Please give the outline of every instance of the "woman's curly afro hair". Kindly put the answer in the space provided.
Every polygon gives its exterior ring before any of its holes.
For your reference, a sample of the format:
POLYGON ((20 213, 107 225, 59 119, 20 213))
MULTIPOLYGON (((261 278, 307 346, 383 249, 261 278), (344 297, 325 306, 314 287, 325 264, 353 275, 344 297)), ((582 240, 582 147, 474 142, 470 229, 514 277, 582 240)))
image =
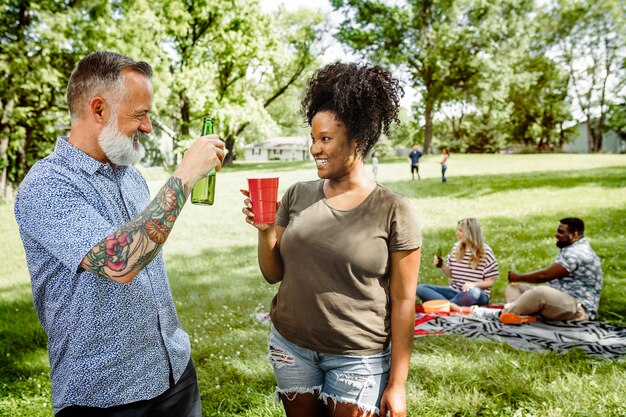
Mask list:
POLYGON ((314 115, 321 111, 330 111, 346 126, 349 137, 357 142, 357 150, 361 155, 365 156, 378 140, 382 132, 388 134, 391 123, 395 121, 399 123, 398 115, 400 100, 404 92, 398 81, 392 77, 391 73, 380 67, 361 63, 345 63, 337 62, 325 66, 317 71, 310 80, 301 103, 303 116, 310 126, 314 115))

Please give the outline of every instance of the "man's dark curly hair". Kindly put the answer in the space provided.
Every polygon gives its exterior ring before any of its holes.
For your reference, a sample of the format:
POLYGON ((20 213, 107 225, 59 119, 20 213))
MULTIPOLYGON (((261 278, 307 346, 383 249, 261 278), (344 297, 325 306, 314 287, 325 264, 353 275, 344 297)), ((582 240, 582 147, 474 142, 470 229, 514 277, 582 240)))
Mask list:
POLYGON ((560 220, 560 223, 568 226, 568 230, 572 233, 577 232, 581 235, 585 234, 584 233, 584 227, 585 229, 584 221, 579 218, 574 217, 570 217, 568 218, 564 218, 560 220))
POLYGON ((326 66, 320 69, 312 76, 301 103, 303 115, 310 127, 313 118, 319 111, 331 111, 346 126, 349 138, 357 142, 357 151, 364 157, 377 142, 382 132, 388 135, 390 124, 394 122, 400 123, 398 116, 400 100, 404 92, 398 81, 392 77, 391 73, 380 67, 361 63, 345 63, 337 62, 326 66))

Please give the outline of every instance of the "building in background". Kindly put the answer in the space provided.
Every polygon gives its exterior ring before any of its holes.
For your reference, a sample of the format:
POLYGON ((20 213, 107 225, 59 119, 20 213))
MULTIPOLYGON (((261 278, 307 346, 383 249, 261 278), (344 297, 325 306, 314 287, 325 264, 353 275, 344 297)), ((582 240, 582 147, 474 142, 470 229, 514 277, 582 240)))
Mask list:
POLYGON ((268 138, 263 141, 249 144, 244 146, 245 152, 245 161, 266 161, 279 160, 283 161, 306 160, 311 159, 309 148, 309 139, 305 137, 276 137, 272 138, 268 138))
MULTIPOLYGON (((586 122, 582 122, 574 127, 575 131, 572 135, 570 140, 563 145, 562 151, 568 153, 589 153, 589 135, 586 122)), ((609 129, 602 134, 602 153, 626 153, 626 141, 621 138, 615 131, 609 129)))

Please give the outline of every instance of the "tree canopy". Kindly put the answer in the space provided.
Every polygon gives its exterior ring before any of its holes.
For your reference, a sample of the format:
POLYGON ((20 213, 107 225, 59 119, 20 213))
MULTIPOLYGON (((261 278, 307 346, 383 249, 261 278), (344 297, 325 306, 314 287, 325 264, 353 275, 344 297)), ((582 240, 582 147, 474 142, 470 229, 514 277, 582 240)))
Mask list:
MULTIPOLYGON (((624 79, 624 1, 565 0, 553 1, 511 0, 409 0, 392 2, 381 0, 332 0, 332 5, 344 15, 337 38, 365 59, 396 67, 399 72, 408 74, 408 82, 419 94, 414 106, 414 124, 417 128, 412 142, 423 141, 424 151, 429 152, 433 140, 438 147, 446 146, 461 151, 495 151, 516 143, 542 148, 546 145, 562 145, 567 138, 567 124, 573 120, 571 107, 572 101, 583 111, 591 129, 590 136, 601 138, 607 104, 621 97, 624 79)), ((596 138, 589 151, 598 151, 601 140, 596 138)))
POLYGON ((150 63, 155 69, 153 80, 155 95, 153 117, 157 139, 168 138, 175 152, 183 152, 190 139, 198 135, 202 117, 210 115, 216 119, 218 133, 226 141, 230 160, 237 152, 236 146, 251 138, 246 129, 257 132, 281 130, 268 108, 284 95, 293 95, 292 90, 320 64, 318 58, 321 52, 319 29, 325 18, 320 12, 295 12, 263 13, 256 0, 171 0, 75 1, 69 2, 47 1, 34 3, 14 0, 4 3, 0 23, 2 30, 0 42, 0 168, 2 173, 0 185, 3 192, 18 184, 34 162, 52 151, 57 136, 66 133, 69 127, 65 90, 72 69, 81 58, 94 50, 109 49, 150 63))
POLYGON ((165 158, 164 143, 178 156, 198 133, 203 116, 214 116, 217 132, 227 143, 229 163, 240 156, 242 145, 272 135, 289 135, 302 132, 302 120, 298 114, 300 94, 311 73, 320 67, 329 32, 358 58, 389 67, 417 93, 410 107, 402 110, 403 125, 391 132, 384 149, 421 143, 426 152, 444 147, 463 152, 494 152, 513 145, 544 149, 564 144, 575 121, 587 121, 590 151, 600 151, 604 129, 625 126, 623 106, 626 78, 625 0, 331 0, 332 7, 343 17, 335 29, 323 13, 310 10, 263 12, 258 0, 144 0, 40 1, 6 0, 0 14, 0 189, 3 194, 17 186, 33 163, 51 152, 57 136, 67 133, 70 122, 64 95, 68 79, 77 61, 93 50, 110 49, 148 62, 155 68, 153 121, 156 130, 148 144, 148 163, 175 164, 177 159, 165 158))

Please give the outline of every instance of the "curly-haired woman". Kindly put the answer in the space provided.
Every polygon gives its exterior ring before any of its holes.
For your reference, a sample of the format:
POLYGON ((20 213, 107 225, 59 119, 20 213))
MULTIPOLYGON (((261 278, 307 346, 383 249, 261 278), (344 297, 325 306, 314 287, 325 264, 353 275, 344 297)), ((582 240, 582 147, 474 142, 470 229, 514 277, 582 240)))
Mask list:
MULTIPOLYGON (((421 235, 414 211, 406 198, 378 184, 366 176, 364 158, 380 137, 397 118, 402 89, 390 73, 379 67, 352 63, 333 63, 317 71, 309 82, 302 103, 303 114, 311 129, 311 153, 315 160, 319 180, 296 183, 286 191, 278 210, 276 223, 271 225, 254 225, 258 230, 260 268, 267 282, 281 284, 271 306, 272 327, 268 353, 277 381, 277 397, 281 399, 288 416, 341 416, 406 415, 405 391, 413 336, 415 295, 420 259, 421 235)), ((253 224, 254 209, 246 198, 243 211, 249 224, 253 224)))
POLYGON ((468 312, 472 309, 463 309, 464 306, 483 305, 489 303, 490 290, 499 274, 497 260, 491 248, 486 244, 478 221, 473 218, 466 218, 458 222, 456 233, 458 239, 445 260, 436 255, 433 262, 443 273, 451 278, 448 286, 441 286, 426 284, 420 284, 417 288, 417 295, 423 301, 436 300, 451 300, 451 310, 468 312))

